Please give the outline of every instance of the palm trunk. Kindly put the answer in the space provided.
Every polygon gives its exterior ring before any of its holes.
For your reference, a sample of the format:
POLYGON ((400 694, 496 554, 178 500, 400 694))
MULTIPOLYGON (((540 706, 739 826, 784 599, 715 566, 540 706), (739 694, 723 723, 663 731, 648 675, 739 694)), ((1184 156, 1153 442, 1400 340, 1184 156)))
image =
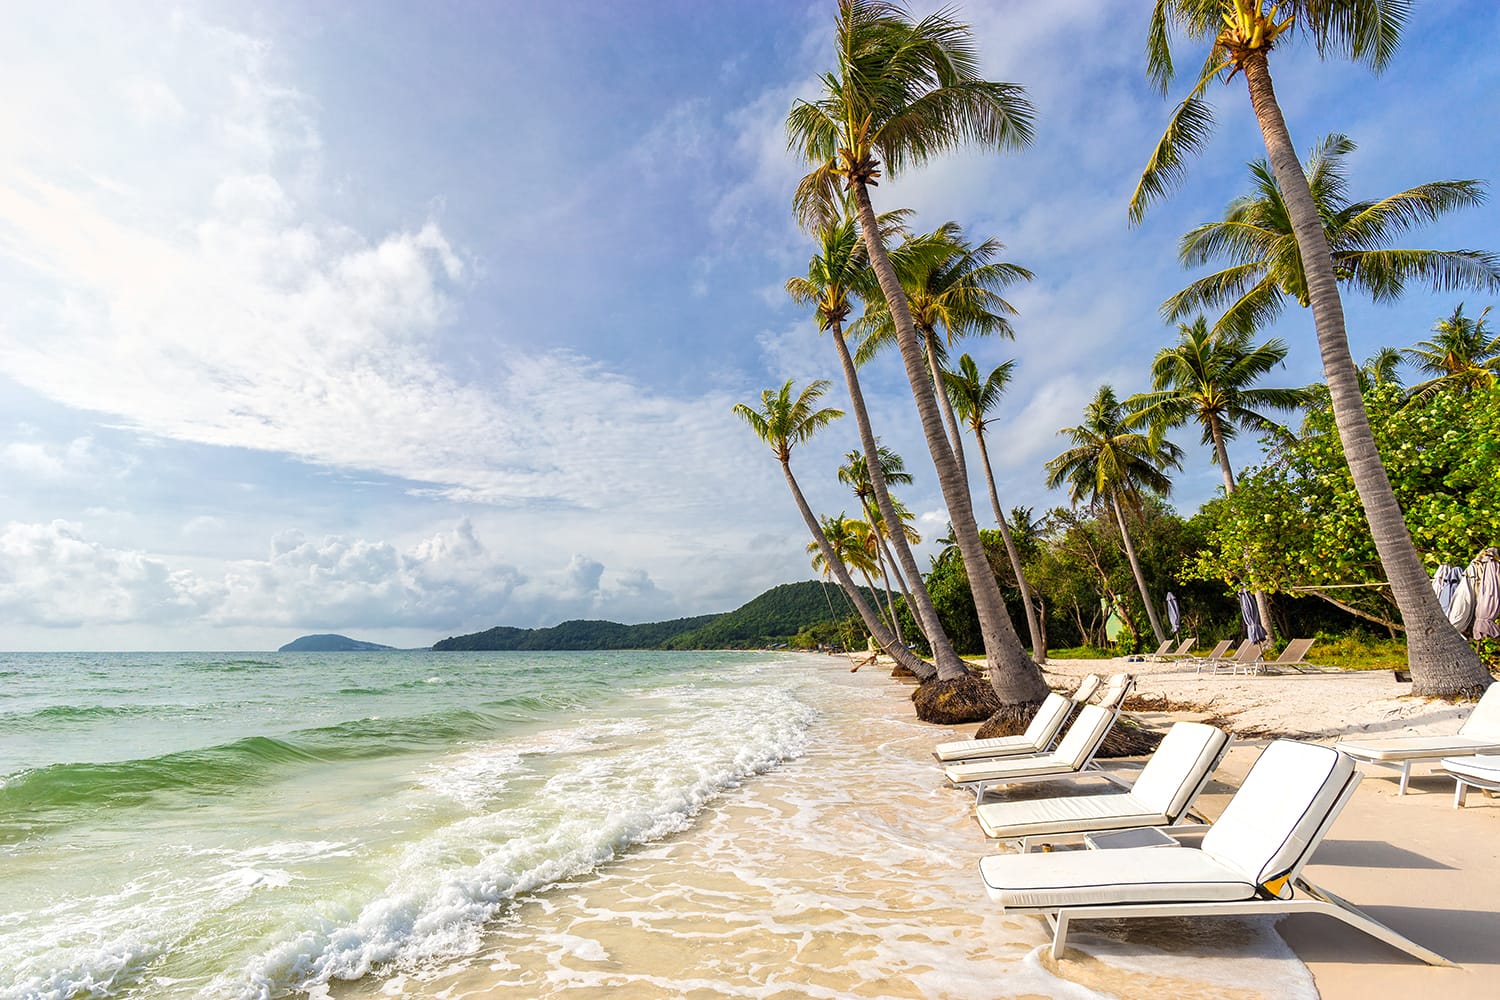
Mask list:
POLYGON ((886 548, 876 532, 876 549, 875 553, 878 567, 882 577, 886 608, 886 614, 891 625, 891 629, 897 640, 904 645, 905 641, 895 607, 888 564, 884 554, 886 548))
MULTIPOLYGON (((907 607, 913 610, 913 617, 916 618, 915 605, 912 594, 904 577, 891 551, 888 547, 886 553, 888 564, 896 580, 897 586, 902 594, 907 607)), ((927 638, 920 619, 917 619, 917 628, 922 632, 923 638, 927 638)), ((883 538, 880 543, 885 547, 886 543, 883 538)))
POLYGON ((885 524, 891 531, 891 546, 909 577, 913 594, 918 602, 913 608, 914 614, 921 625, 931 648, 939 680, 945 680, 968 676, 969 670, 953 648, 922 580, 920 570, 904 536, 898 536, 902 523, 891 500, 880 464, 878 447, 869 419, 853 358, 848 349, 840 324, 835 323, 831 331, 846 381, 873 493, 885 524))
POLYGON ((1026 653, 1009 620, 996 581, 983 548, 965 482, 961 478, 937 408, 929 373, 924 368, 922 354, 904 292, 881 241, 879 226, 865 184, 856 182, 853 186, 866 250, 890 310, 905 368, 966 571, 983 635, 990 680, 998 699, 1006 706, 1040 702, 1049 691, 1040 671, 1026 653))
MULTIPOLYGON (((1233 493, 1236 486, 1220 424, 1215 416, 1209 415, 1209 427, 1217 459, 1220 465, 1227 497, 1233 493)), ((1253 594, 1258 614, 1269 638, 1275 635, 1270 615, 1268 599, 1263 590, 1257 588, 1253 594)), ((1251 569, 1247 553, 1246 560, 1246 569, 1251 569)))
POLYGON ((1129 534, 1123 511, 1117 496, 1111 496, 1110 500, 1122 535, 1122 542, 1143 602, 1149 622, 1158 644, 1164 642, 1167 637, 1161 625, 1148 590, 1135 548, 1129 534))
POLYGON ((1406 628, 1409 660, 1415 694, 1434 695, 1483 690, 1492 680, 1474 650, 1444 615, 1418 556, 1374 442, 1348 343, 1340 297, 1323 227, 1276 98, 1265 51, 1252 52, 1243 65, 1250 97, 1272 166, 1291 219, 1306 280, 1335 421, 1357 493, 1364 508, 1378 554, 1406 628))
POLYGON ((923 336, 927 346, 925 351, 935 393, 948 434, 955 461, 966 490, 970 484, 959 425, 946 389, 942 370, 937 357, 935 334, 924 332, 923 336))
POLYGON ((1031 593, 1014 539, 1002 510, 982 430, 978 425, 973 428, 982 463, 992 506, 1022 598, 1032 645, 1032 656, 1037 663, 1044 664, 1047 659, 1046 638, 1039 625, 1037 614, 1032 602, 1031 593))
POLYGON ((786 480, 808 529, 817 543, 825 561, 825 565, 835 576, 872 636, 881 647, 887 649, 899 664, 907 668, 920 679, 924 680, 934 676, 936 672, 933 666, 914 656, 903 646, 899 645, 868 604, 851 578, 845 565, 834 552, 798 485, 787 461, 783 458, 781 462, 786 480))

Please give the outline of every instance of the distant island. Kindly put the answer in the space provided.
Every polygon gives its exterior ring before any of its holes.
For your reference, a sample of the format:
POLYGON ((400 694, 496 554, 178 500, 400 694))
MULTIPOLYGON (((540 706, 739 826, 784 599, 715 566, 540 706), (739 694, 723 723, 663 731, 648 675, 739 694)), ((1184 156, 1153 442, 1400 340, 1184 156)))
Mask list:
POLYGON ((280 647, 277 652, 327 652, 350 651, 375 651, 392 650, 396 647, 358 640, 337 634, 313 634, 302 636, 280 647))
MULTIPOLYGON (((853 612, 843 594, 834 587, 828 593, 818 580, 775 586, 734 611, 667 621, 630 625, 594 620, 570 620, 549 628, 533 629, 498 626, 481 632, 446 638, 432 645, 434 651, 518 651, 650 649, 711 649, 756 648, 789 644, 816 645, 812 642, 792 643, 801 633, 805 641, 814 626, 827 626, 830 621, 853 612)), ((867 589, 866 599, 874 599, 867 589)))

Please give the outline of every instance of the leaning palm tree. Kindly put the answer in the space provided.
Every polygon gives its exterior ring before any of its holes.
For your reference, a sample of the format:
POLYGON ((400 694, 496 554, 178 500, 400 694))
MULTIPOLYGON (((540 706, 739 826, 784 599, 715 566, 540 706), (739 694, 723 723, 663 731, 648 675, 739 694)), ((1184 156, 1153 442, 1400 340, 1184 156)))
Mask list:
MULTIPOLYGON (((958 223, 946 222, 934 233, 911 237, 892 257, 924 352, 932 383, 938 388, 937 399, 961 475, 968 481, 966 460, 958 420, 943 385, 948 350, 962 337, 992 335, 1012 340, 1015 334, 1009 318, 1017 314, 1015 308, 999 294, 1004 288, 1034 276, 1021 266, 995 259, 1004 246, 994 238, 975 247, 966 240, 958 223)), ((874 300, 852 332, 864 336, 856 358, 863 364, 896 338, 891 311, 882 300, 874 300)))
MULTIPOLYGON (((796 302, 813 305, 819 328, 829 332, 838 353, 864 455, 878 455, 878 446, 867 410, 854 361, 845 338, 844 324, 852 308, 851 298, 861 293, 871 294, 868 264, 857 223, 845 217, 825 224, 817 230, 818 252, 810 259, 807 276, 788 279, 785 288, 796 302)), ((906 573, 916 603, 910 606, 931 646, 939 680, 966 678, 969 672, 950 643, 922 579, 915 557, 903 538, 893 538, 890 543, 899 565, 906 573)), ((893 524, 897 519, 879 458, 867 465, 871 494, 882 517, 893 524)), ((887 228, 899 225, 899 216, 885 221, 887 228)))
MULTIPOLYGON (((1212 446, 1223 478, 1226 495, 1234 493, 1235 481, 1226 446, 1241 429, 1284 434, 1284 430, 1267 412, 1292 410, 1305 403, 1305 391, 1292 388, 1261 388, 1254 384, 1285 360, 1289 348, 1279 337, 1254 346, 1250 329, 1243 327, 1217 327, 1211 331, 1201 314, 1191 324, 1179 323, 1179 343, 1158 353, 1152 364, 1152 392, 1133 395, 1125 404, 1131 415, 1126 422, 1132 426, 1147 424, 1159 435, 1195 420, 1201 427, 1203 444, 1212 446)), ((1261 621, 1269 631, 1271 620, 1264 592, 1257 590, 1254 595, 1261 621)))
POLYGON ((890 652, 897 662, 922 678, 934 676, 934 668, 913 655, 894 639, 854 583, 845 565, 832 550, 790 467, 790 455, 793 447, 807 440, 832 421, 843 416, 842 411, 832 408, 819 408, 818 403, 830 384, 825 380, 810 382, 793 400, 791 379, 777 390, 763 389, 759 411, 743 403, 734 404, 733 412, 745 421, 754 434, 770 447, 781 466, 790 491, 809 531, 822 550, 824 559, 877 643, 890 652))
POLYGON ((1026 616, 1034 659, 1039 663, 1046 663, 1047 655, 1045 636, 1041 629, 1016 543, 1002 509, 984 436, 984 429, 993 419, 990 414, 998 404, 1012 376, 1015 361, 1006 361, 981 378, 976 364, 970 355, 964 354, 958 359, 957 372, 943 372, 946 394, 958 416, 968 427, 976 440, 994 514, 1017 582, 1026 616))
MULTIPOLYGON (((892 556, 891 544, 886 540, 887 528, 876 498, 868 463, 863 451, 851 450, 845 454, 845 463, 836 471, 839 481, 849 486, 873 529, 870 538, 875 550, 878 565, 886 584, 888 608, 898 640, 903 640, 890 589, 890 576, 893 571, 908 608, 915 608, 914 602, 900 567, 892 556)), ((905 471, 904 462, 899 454, 877 443, 880 473, 886 484, 908 485, 914 481, 913 476, 905 471)), ((899 521, 903 522, 902 538, 895 544, 907 543, 907 547, 920 541, 920 536, 903 524, 910 514, 895 496, 891 496, 890 501, 899 521)))
MULTIPOLYGON (((1380 303, 1398 298, 1410 281, 1421 281, 1441 292, 1455 289, 1500 290, 1500 255, 1480 250, 1393 249, 1392 242, 1406 231, 1456 209, 1484 203, 1484 182, 1476 180, 1450 180, 1427 183, 1377 201, 1348 201, 1345 158, 1356 146, 1346 137, 1334 133, 1318 144, 1303 168, 1322 225, 1336 280, 1380 303)), ((1197 280, 1162 304, 1163 315, 1174 321, 1200 309, 1224 310, 1214 329, 1263 327, 1280 314, 1288 297, 1305 307, 1311 302, 1288 206, 1273 171, 1264 159, 1250 164, 1254 191, 1231 202, 1223 220, 1198 226, 1183 237, 1178 251, 1184 266, 1193 267, 1221 260, 1230 266, 1197 280)))
POLYGON ((1047 463, 1048 489, 1068 484, 1073 505, 1085 502, 1094 507, 1106 505, 1112 510, 1121 532, 1122 542, 1157 643, 1167 639, 1150 595, 1126 522, 1125 507, 1139 507, 1142 492, 1167 495, 1172 484, 1164 469, 1180 467, 1181 449, 1157 436, 1129 430, 1126 413, 1110 385, 1103 385, 1085 409, 1082 424, 1060 430, 1072 440, 1073 446, 1047 463))
MULTIPOLYGON (((821 520, 823 538, 833 557, 862 576, 870 593, 879 593, 872 574, 877 571, 875 559, 869 545, 869 540, 872 530, 868 523, 860 519, 847 517, 844 511, 837 515, 824 516, 821 520)), ((825 545, 816 539, 807 543, 813 568, 823 573, 832 572, 824 551, 825 545)), ((894 618, 887 620, 887 625, 894 631, 894 618)))
POLYGON ((1461 302, 1449 317, 1438 322, 1433 328, 1436 336, 1404 351, 1404 356, 1422 371, 1436 376, 1412 387, 1409 400, 1421 401, 1444 389, 1455 389, 1466 392, 1494 385, 1500 376, 1500 334, 1491 337, 1485 323, 1490 307, 1485 308, 1477 317, 1465 317, 1461 302))
POLYGON ((813 228, 839 215, 845 191, 853 197, 865 246, 882 293, 892 313, 896 338, 942 493, 957 536, 983 634, 991 682, 1000 701, 1009 706, 1030 705, 1048 692, 1039 670, 1027 655, 1009 620, 975 521, 970 495, 947 436, 910 309, 882 238, 869 190, 884 169, 894 175, 969 141, 996 148, 1018 148, 1030 142, 1032 109, 1019 85, 981 80, 969 30, 943 10, 914 23, 903 6, 883 0, 840 0, 836 28, 837 66, 821 78, 822 95, 814 101, 796 101, 787 118, 789 143, 813 168, 800 183, 793 202, 801 222, 813 228))
POLYGON ((1130 217, 1138 222, 1149 204, 1165 195, 1184 174, 1186 157, 1203 148, 1214 121, 1203 95, 1215 81, 1227 82, 1242 74, 1296 241, 1340 440, 1384 570, 1407 629, 1408 655, 1417 694, 1439 694, 1483 689, 1492 681, 1475 652, 1446 619, 1414 547, 1375 444, 1363 403, 1357 371, 1350 355, 1336 271, 1324 227, 1276 97, 1268 64, 1271 51, 1298 32, 1311 40, 1321 56, 1343 55, 1379 71, 1389 61, 1398 43, 1409 4, 1404 0, 1284 0, 1279 5, 1262 0, 1156 0, 1148 32, 1147 73, 1164 93, 1175 75, 1169 34, 1174 28, 1193 40, 1211 42, 1206 63, 1189 96, 1177 106, 1137 186, 1130 205, 1130 217))

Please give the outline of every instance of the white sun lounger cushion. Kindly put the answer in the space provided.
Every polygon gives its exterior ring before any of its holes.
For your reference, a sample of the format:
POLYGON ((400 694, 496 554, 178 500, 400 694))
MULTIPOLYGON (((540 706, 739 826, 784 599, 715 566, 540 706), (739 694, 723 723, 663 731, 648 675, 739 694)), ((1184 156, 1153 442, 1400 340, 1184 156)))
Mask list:
POLYGON ((1477 755, 1473 756, 1445 758, 1441 762, 1444 769, 1455 775, 1472 778, 1481 783, 1486 783, 1492 787, 1500 784, 1500 756, 1492 755, 1477 755))
POLYGON ((1088 795, 1073 795, 982 804, 976 809, 976 817, 986 836, 999 839, 1014 839, 1042 835, 1169 825, 1173 820, 1164 813, 1151 812, 1129 793, 1108 793, 1088 795))
POLYGON ((1173 725, 1129 792, 1000 802, 980 805, 975 815, 987 836, 1007 839, 1046 834, 1150 826, 1165 826, 1175 822, 1189 805, 1224 752, 1230 737, 1219 729, 1200 723, 1180 722, 1173 725))
POLYGON ((1436 735, 1342 740, 1335 744, 1336 748, 1364 760, 1393 761, 1442 757, 1485 750, 1500 749, 1500 684, 1490 685, 1455 736, 1436 735))
POLYGON ((1079 905, 1102 905, 1156 902, 1242 901, 1256 896, 1256 885, 1242 872, 1196 849, 1133 848, 1129 849, 989 856, 980 861, 980 871, 990 897, 1006 908, 1052 908, 1079 905))
POLYGON ((1017 778, 1049 773, 1078 771, 1086 764, 1114 721, 1116 712, 1090 704, 1083 708, 1055 752, 1025 759, 1005 759, 954 764, 945 768, 945 775, 956 784, 975 781, 1002 782, 1008 778, 1017 778))
POLYGON ((1062 726, 1074 703, 1070 699, 1052 692, 1041 704, 1024 734, 1012 736, 952 741, 937 745, 934 752, 939 760, 945 762, 961 761, 966 759, 1042 753, 1062 726))
POLYGON ((1357 740, 1339 741, 1336 745, 1337 749, 1361 759, 1376 761, 1399 761, 1413 759, 1439 758, 1461 753, 1477 753, 1482 750, 1500 749, 1500 740, 1482 740, 1456 736, 1412 736, 1408 737, 1395 737, 1362 742, 1357 740))
POLYGON ((1330 825, 1358 777, 1353 761, 1330 748, 1280 739, 1266 748, 1219 819, 1204 837, 1201 850, 1148 848, 991 856, 981 861, 981 871, 990 896, 1005 906, 1042 908, 1160 902, 1197 902, 1243 900, 1257 896, 1290 897, 1290 883, 1330 825))

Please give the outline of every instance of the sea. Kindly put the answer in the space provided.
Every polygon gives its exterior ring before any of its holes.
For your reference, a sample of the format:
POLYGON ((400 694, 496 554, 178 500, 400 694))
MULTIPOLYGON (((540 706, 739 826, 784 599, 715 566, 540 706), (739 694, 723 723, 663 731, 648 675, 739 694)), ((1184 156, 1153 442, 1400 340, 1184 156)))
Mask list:
POLYGON ((881 674, 851 674, 843 658, 776 652, 0 653, 0 999, 221 998, 837 997, 1124 996, 1315 996, 1310 979, 1270 929, 1250 923, 1183 953, 1173 942, 1076 935, 1089 963, 1044 960, 1045 925, 1037 918, 1004 916, 987 907, 974 867, 986 849, 963 793, 940 788, 927 751, 942 731, 915 721, 903 685, 881 674))

